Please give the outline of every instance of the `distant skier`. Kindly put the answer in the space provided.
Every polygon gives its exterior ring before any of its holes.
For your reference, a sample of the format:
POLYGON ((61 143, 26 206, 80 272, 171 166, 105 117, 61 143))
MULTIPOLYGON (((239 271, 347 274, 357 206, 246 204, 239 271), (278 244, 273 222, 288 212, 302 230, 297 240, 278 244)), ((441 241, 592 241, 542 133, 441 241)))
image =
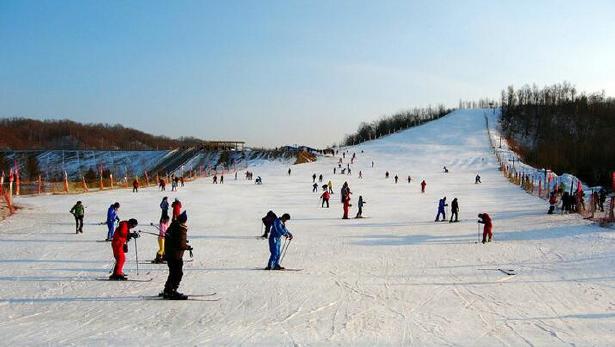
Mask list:
POLYGON ((182 205, 182 204, 178 198, 175 198, 175 199, 171 205, 172 209, 172 221, 176 221, 179 216, 181 211, 182 205))
POLYGON ((312 192, 317 192, 318 188, 318 184, 314 182, 313 184, 313 188, 312 192))
POLYGON ((385 178, 388 179, 389 177, 389 173, 387 170, 385 173, 385 178))
POLYGON ((448 173, 449 171, 446 167, 445 165, 443 168, 444 173, 448 173))
POLYGON ((412 181, 410 174, 407 178, 408 183, 411 183, 411 179, 412 181))
POLYGON ((176 191, 177 189, 177 183, 174 176, 171 179, 171 191, 176 191))
POLYGON ((221 173, 220 178, 220 184, 223 184, 224 182, 224 177, 221 173))
POLYGON ((475 184, 483 183, 481 181, 481 178, 479 174, 477 174, 475 178, 475 184))
POLYGON ((555 192, 551 192, 549 199, 549 205, 550 203, 549 209, 547 213, 549 214, 553 214, 554 213, 557 202, 557 198, 555 192))
POLYGON ((333 172, 335 176, 336 173, 336 168, 334 166, 333 172))
POLYGON ((119 220, 119 216, 118 218, 117 212, 120 207, 120 206, 119 202, 115 202, 115 203, 109 206, 107 213, 107 217, 106 222, 108 229, 108 233, 106 241, 111 241, 113 238, 115 227, 115 222, 119 220))
POLYGON ((606 201, 607 194, 606 190, 602 187, 599 192, 599 203, 600 211, 603 212, 604 212, 604 205, 606 201))
POLYGON ((163 299, 176 300, 187 300, 187 296, 177 291, 183 276, 183 256, 186 249, 192 254, 192 247, 188 244, 187 235, 188 228, 186 224, 187 220, 187 213, 185 211, 181 213, 176 221, 172 222, 166 232, 165 245, 165 256, 169 270, 169 274, 162 294, 163 299))
POLYGON ((427 184, 425 180, 422 180, 421 185, 420 183, 421 187, 421 193, 425 193, 425 188, 427 184))
POLYGON ((131 234, 130 230, 138 225, 137 219, 130 219, 127 221, 121 221, 118 226, 113 235, 113 239, 111 244, 115 260, 116 261, 112 275, 108 278, 111 280, 127 280, 127 278, 123 271, 123 267, 125 262, 125 253, 127 249, 126 243, 132 238, 138 238, 139 234, 135 232, 131 234))
POLYGON ((260 185, 262 184, 262 180, 261 176, 257 176, 256 181, 255 179, 255 184, 260 185))
POLYGON ((237 180, 237 170, 234 174, 234 180, 237 180))
POLYGON ((447 204, 446 203, 446 197, 443 197, 443 198, 439 200, 438 206, 438 210, 435 222, 438 222, 440 214, 442 214, 443 218, 442 220, 446 222, 445 207, 449 205, 447 204))
POLYGON ((218 182, 217 175, 214 175, 212 181, 213 184, 218 184, 218 182))
POLYGON ((320 184, 323 180, 323 176, 321 173, 319 176, 319 182, 320 184))
POLYGON ((458 214, 459 210, 458 199, 456 198, 454 198, 451 204, 451 217, 449 221, 450 222, 458 222, 458 214), (454 216, 454 221, 453 219, 454 216))
POLYGON ((332 194, 333 194, 333 187, 332 182, 333 181, 329 180, 327 186, 328 184, 329 193, 332 194))
POLYGON ((374 161, 371 162, 371 166, 373 169, 374 165, 374 161))
POLYGON ((360 179, 364 178, 362 176, 362 172, 360 169, 358 177, 360 179))
POLYGON ((184 178, 182 175, 179 179, 180 181, 181 187, 184 187, 185 181, 184 182, 184 178))
POLYGON ((160 191, 165 191, 166 183, 164 179, 165 178, 161 178, 160 177, 159 182, 160 191))
POLYGON ((325 190, 320 197, 322 200, 321 208, 324 208, 325 203, 326 204, 328 209, 330 207, 329 202, 330 198, 330 194, 329 192, 325 190))
POLYGON ((264 234, 260 237, 265 238, 267 238, 270 231, 272 225, 274 221, 277 217, 275 213, 271 210, 262 218, 262 222, 264 226, 264 234))
POLYGON ((343 215, 342 219, 348 219, 349 210, 351 198, 350 196, 352 193, 347 183, 348 182, 345 182, 341 190, 341 194, 343 206, 343 215))
POLYGON ((81 201, 77 201, 75 205, 71 208, 70 213, 74 216, 76 225, 76 234, 81 233, 83 233, 83 229, 84 209, 85 209, 81 201))
POLYGON ((399 183, 398 182, 398 178, 399 179, 398 175, 396 175, 394 176, 395 184, 399 183))
POLYGON ((362 208, 365 203, 367 203, 363 200, 362 196, 359 196, 358 203, 358 211, 356 216, 354 217, 357 218, 363 218, 362 215, 362 208))
POLYGON ((312 175, 313 181, 314 183, 316 181, 316 177, 317 177, 315 173, 312 175))
POLYGON ((288 170, 288 174, 290 177, 291 173, 291 168, 289 168, 288 170))
POLYGON ((166 232, 169 226, 170 222, 169 215, 162 217, 158 227, 159 233, 157 241, 159 248, 156 254, 155 258, 151 263, 159 264, 165 261, 164 253, 165 247, 165 242, 166 232))
POLYGON ((133 188, 133 190, 131 190, 135 193, 138 192, 139 186, 139 181, 136 179, 134 179, 132 184, 133 188))
POLYGON ((269 245, 270 255, 267 266, 264 270, 282 270, 286 269, 279 264, 282 249, 282 243, 281 239, 283 236, 292 241, 293 236, 288 230, 285 225, 286 222, 291 219, 290 215, 288 213, 284 213, 280 218, 275 218, 272 224, 271 231, 269 237, 269 245))
POLYGON ((168 210, 169 208, 168 197, 164 196, 160 204, 161 212, 161 216, 160 220, 164 219, 166 216, 167 220, 169 217, 168 210))
POLYGON ((478 214, 479 219, 477 223, 484 224, 484 227, 482 243, 491 242, 492 240, 493 235, 492 230, 492 221, 490 216, 486 213, 482 213, 478 214), (488 240, 487 238, 488 235, 488 240))

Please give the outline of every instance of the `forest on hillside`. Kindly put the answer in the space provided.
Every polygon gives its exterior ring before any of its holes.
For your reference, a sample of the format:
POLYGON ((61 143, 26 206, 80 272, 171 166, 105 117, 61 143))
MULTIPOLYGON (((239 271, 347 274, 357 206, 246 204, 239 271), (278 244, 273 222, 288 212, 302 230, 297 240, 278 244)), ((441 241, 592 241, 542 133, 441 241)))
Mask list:
POLYGON ((178 147, 198 145, 202 141, 195 138, 185 138, 173 139, 163 136, 155 136, 135 129, 123 127, 122 125, 96 124, 83 124, 68 120, 38 120, 22 118, 5 118, 0 120, 0 150, 46 149, 131 150, 169 149, 178 147))
POLYGON ((515 151, 529 164, 536 167, 550 169, 560 173, 571 173, 592 185, 610 186, 611 172, 615 171, 615 98, 605 96, 604 92, 587 94, 578 92, 571 84, 566 82, 541 88, 527 85, 515 90, 512 85, 501 92, 502 117, 501 124, 504 134, 515 151))
POLYGON ((346 135, 342 142, 342 145, 349 146, 359 144, 363 142, 379 138, 392 133, 420 125, 426 122, 440 118, 451 111, 443 105, 438 105, 437 107, 415 108, 397 113, 392 115, 384 116, 377 120, 370 123, 362 122, 354 134, 346 135))

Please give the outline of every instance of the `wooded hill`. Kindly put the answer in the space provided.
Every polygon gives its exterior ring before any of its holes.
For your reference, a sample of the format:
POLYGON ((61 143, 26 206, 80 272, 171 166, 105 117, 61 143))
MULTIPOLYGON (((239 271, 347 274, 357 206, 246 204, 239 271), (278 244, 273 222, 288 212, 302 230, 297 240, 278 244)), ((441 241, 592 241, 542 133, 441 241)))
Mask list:
POLYGON ((201 144, 201 140, 194 138, 185 138, 173 139, 163 136, 155 136, 135 129, 123 127, 122 125, 96 124, 83 124, 68 120, 38 120, 22 118, 5 118, 0 120, 0 149, 4 150, 9 149, 15 150, 32 149, 49 149, 130 150, 168 149, 201 144))

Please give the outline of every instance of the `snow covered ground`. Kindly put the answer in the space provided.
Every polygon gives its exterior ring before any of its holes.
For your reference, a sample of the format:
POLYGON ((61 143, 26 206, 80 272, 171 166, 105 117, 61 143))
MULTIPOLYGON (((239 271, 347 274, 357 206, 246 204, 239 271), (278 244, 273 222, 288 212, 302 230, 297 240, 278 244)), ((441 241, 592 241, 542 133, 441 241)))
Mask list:
MULTIPOLYGON (((612 230, 596 227, 574 215, 546 215, 547 204, 511 184, 497 171, 495 159, 490 151, 482 110, 463 110, 427 124, 352 148, 357 154, 352 176, 332 175, 336 160, 329 158, 293 167, 289 178, 286 166, 275 163, 253 168, 255 175, 263 176, 263 186, 225 176, 225 185, 212 185, 209 180, 196 181, 168 197, 181 199, 188 212, 189 235, 196 260, 185 265, 181 291, 190 294, 217 292, 215 302, 143 300, 141 296, 158 294, 167 276, 166 266, 140 264, 140 275, 136 277, 133 242, 125 270, 131 277, 154 278, 148 283, 95 281, 106 276, 113 263, 110 245, 102 242, 106 231, 101 225, 107 206, 115 201, 121 202, 120 217, 139 219, 142 230, 154 231, 145 225, 158 220, 158 203, 164 194, 152 188, 135 194, 127 190, 76 196, 21 197, 16 202, 24 207, 18 214, 0 223, 0 244, 3 250, 0 262, 0 334, 3 345, 263 345, 356 345, 462 345, 466 346, 535 345, 615 346, 615 235, 612 230), (287 227, 295 234, 283 265, 304 270, 299 272, 262 271, 268 257, 267 242, 254 238, 261 233, 260 218, 270 209, 293 216, 287 227), (360 194, 367 202, 363 219, 341 220, 340 187, 345 180, 350 184, 355 205, 360 194), (459 198, 461 223, 434 223, 437 201, 443 196, 459 198), (330 209, 321 209, 317 193, 311 193, 312 172, 333 180, 335 193, 330 209), (477 212, 488 211, 494 219, 494 243, 477 245, 477 212), (87 206, 85 234, 75 236, 69 209, 78 198, 87 206), (421 195, 419 181, 426 178, 428 191, 421 195), (510 277, 496 269, 515 269, 518 274, 510 277), (473 184, 478 170, 484 183, 473 184), (392 175, 388 180, 383 177, 386 170, 392 175), (441 173, 445 164, 451 173, 441 173), (391 178, 399 174, 398 185, 391 178)), ((157 245, 153 236, 144 235, 137 241, 140 260, 152 259, 157 245)))

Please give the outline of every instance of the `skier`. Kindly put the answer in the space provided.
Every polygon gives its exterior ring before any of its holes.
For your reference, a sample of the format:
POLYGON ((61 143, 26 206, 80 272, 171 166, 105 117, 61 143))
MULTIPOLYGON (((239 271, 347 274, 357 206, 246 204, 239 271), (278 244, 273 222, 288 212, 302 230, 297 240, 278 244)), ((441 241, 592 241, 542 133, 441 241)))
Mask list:
POLYGON ((394 176, 395 184, 399 183, 398 182, 398 175, 396 175, 394 176))
POLYGON ((224 177, 221 173, 220 180, 220 184, 223 184, 224 182, 224 177))
POLYGON ((483 235, 482 243, 491 242, 493 237, 492 230, 492 221, 490 216, 486 213, 482 213, 478 214, 479 219, 480 218, 477 223, 484 224, 484 228, 483 235), (487 238, 488 235, 488 240, 487 238))
POLYGON ((451 217, 449 222, 458 222, 458 211, 459 213, 458 199, 456 198, 454 198, 451 204, 451 217), (453 216, 455 217, 453 221, 453 216))
POLYGON ((139 184, 138 180, 136 179, 134 179, 132 184, 133 186, 133 192, 138 192, 139 184))
POLYGON ((603 212, 604 212, 604 204, 606 200, 607 194, 606 190, 602 187, 599 192, 599 203, 600 211, 603 212))
POLYGON ((374 165, 374 161, 371 162, 371 166, 373 169, 374 165))
POLYGON ((323 175, 321 173, 319 176, 319 183, 322 183, 323 179, 323 175))
POLYGON ((358 175, 359 179, 362 179, 362 171, 359 171, 359 177, 358 175))
POLYGON ((174 202, 171 204, 172 210, 172 221, 178 220, 177 219, 180 214, 182 206, 181 202, 177 199, 179 198, 175 198, 174 202))
POLYGON ((347 183, 348 182, 345 182, 341 190, 341 194, 343 206, 343 211, 344 213, 342 219, 348 219, 349 207, 351 206, 350 201, 351 200, 350 195, 352 194, 347 183))
POLYGON ((267 238, 270 231, 272 225, 274 221, 277 217, 275 213, 271 210, 262 218, 262 222, 265 228, 264 233, 261 237, 263 238, 267 238))
POLYGON ((549 209, 547 213, 549 214, 553 214, 557 203, 557 198, 555 192, 551 192, 549 199, 549 203, 550 205, 549 209))
POLYGON ((161 216, 160 220, 161 220, 166 217, 167 218, 169 218, 168 211, 169 207, 168 198, 166 195, 162 200, 160 204, 161 212, 161 216))
POLYGON ((481 178, 479 174, 477 174, 475 178, 475 184, 482 183, 481 180, 481 178))
POLYGON ((411 183, 411 176, 409 175, 407 179, 409 184, 411 183))
POLYGON ((159 248, 156 254, 156 256, 152 263, 159 264, 163 263, 165 260, 164 256, 165 244, 165 240, 166 232, 169 226, 170 221, 168 215, 161 217, 158 228, 159 232, 158 238, 157 240, 159 248))
POLYGON ((322 200, 321 208, 324 208, 325 202, 327 206, 327 208, 329 208, 329 204, 330 194, 329 192, 325 190, 320 197, 322 200))
POLYGON ((217 175, 214 175, 212 181, 213 179, 213 184, 218 184, 217 175))
POLYGON ((234 180, 237 180, 237 170, 234 174, 234 180))
POLYGON ((159 182, 160 191, 165 191, 166 183, 164 179, 165 178, 161 178, 160 177, 159 182))
POLYGON ((183 276, 183 254, 187 249, 192 254, 192 247, 188 244, 187 235, 187 214, 185 210, 179 215, 177 220, 172 222, 166 233, 165 242, 165 256, 167 261, 167 265, 169 269, 169 273, 162 295, 163 299, 176 300, 187 300, 187 296, 177 291, 183 276))
POLYGON ((255 184, 260 185, 262 184, 262 180, 261 176, 257 176, 256 181, 255 179, 255 184))
POLYGON ((427 185, 425 180, 424 179, 421 183, 421 193, 425 193, 425 189, 426 185, 427 185))
POLYGON ((115 203, 109 206, 107 213, 107 217, 106 222, 108 229, 108 233, 106 241, 112 241, 114 233, 115 227, 115 222, 120 220, 117 214, 117 210, 118 210, 120 206, 119 202, 115 202, 115 203))
POLYGON ((389 173, 387 170, 385 173, 385 178, 388 179, 389 177, 389 173))
POLYGON ((327 186, 328 184, 329 193, 332 194, 333 194, 333 187, 332 182, 333 181, 329 180, 327 186))
POLYGON ((289 168, 288 170, 288 174, 290 177, 291 173, 291 168, 289 168))
POLYGON ((446 167, 445 165, 443 168, 444 173, 448 173, 449 171, 446 167))
POLYGON ((77 201, 75 205, 71 208, 70 213, 74 216, 76 225, 76 234, 81 233, 83 233, 82 229, 83 227, 84 211, 84 207, 81 201, 77 201))
POLYGON ((180 178, 177 176, 176 175, 174 179, 175 185, 176 191, 178 186, 179 187, 180 178))
POLYGON ((333 172, 335 176, 336 173, 336 168, 334 166, 333 172))
POLYGON ((268 261, 268 264, 265 270, 282 270, 286 269, 279 264, 282 248, 281 236, 283 236, 292 241, 293 236, 287 229, 285 225, 286 221, 292 219, 288 213, 284 213, 280 218, 275 218, 272 224, 271 231, 269 238, 269 243, 270 257, 268 261))
POLYGON ((348 167, 348 175, 351 175, 351 169, 352 168, 348 167))
POLYGON ((171 191, 176 191, 177 189, 177 181, 176 181, 174 176, 172 176, 171 179, 171 191))
POLYGON ((313 185, 313 190, 311 191, 316 192, 317 192, 318 188, 318 184, 314 182, 313 185))
POLYGON ((184 178, 182 175, 179 179, 180 181, 181 187, 184 187, 184 181, 185 183, 184 178))
POLYGON ((137 219, 130 219, 127 221, 121 221, 113 236, 113 240, 111 244, 115 260, 116 261, 112 275, 109 278, 109 280, 127 280, 126 276, 123 272, 123 268, 125 261, 125 253, 128 248, 126 244, 131 238, 138 238, 139 234, 136 232, 131 233, 130 230, 138 225, 137 219))
POLYGON ((442 214, 443 218, 443 222, 444 221, 446 220, 445 211, 445 207, 449 205, 447 204, 446 203, 446 197, 443 197, 443 198, 439 200, 437 216, 436 217, 435 222, 438 222, 440 214, 442 214))
POLYGON ((365 203, 367 203, 363 200, 362 196, 359 196, 358 203, 358 212, 355 218, 363 218, 362 215, 362 208, 365 203))
POLYGON ((313 181, 314 183, 316 181, 316 177, 317 177, 315 173, 312 175, 313 181))

